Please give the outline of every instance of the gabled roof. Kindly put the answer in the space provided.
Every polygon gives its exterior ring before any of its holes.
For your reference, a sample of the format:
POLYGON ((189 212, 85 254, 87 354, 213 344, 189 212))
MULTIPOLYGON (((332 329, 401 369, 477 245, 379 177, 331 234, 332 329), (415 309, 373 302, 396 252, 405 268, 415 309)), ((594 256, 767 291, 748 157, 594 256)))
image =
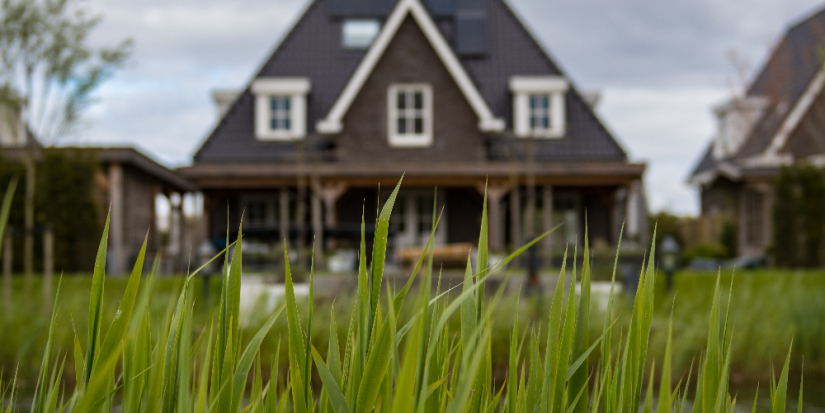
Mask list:
POLYGON ((756 122, 735 154, 728 159, 720 160, 715 159, 709 147, 693 172, 692 176, 715 167, 723 161, 729 164, 740 166, 781 159, 780 153, 785 144, 822 89, 825 82, 825 76, 822 71, 822 52, 825 45, 825 8, 790 27, 771 53, 767 61, 746 92, 746 96, 763 97, 768 98, 769 104, 762 117, 756 122))
MULTIPOLYGON (((453 34, 455 23, 452 18, 430 13, 419 13, 418 23, 429 20, 438 30, 438 35, 428 34, 431 39, 441 38, 448 50, 442 52, 440 57, 459 62, 459 67, 450 70, 454 77, 463 79, 462 92, 476 100, 474 107, 481 120, 502 119, 507 126, 512 125, 512 99, 507 82, 512 76, 523 75, 565 76, 503 0, 476 0, 484 8, 487 18, 487 51, 483 56, 455 54, 453 34)), ((313 85, 307 104, 308 135, 307 143, 321 145, 326 144, 318 136, 317 124, 331 114, 339 98, 371 51, 342 49, 341 44, 341 17, 334 14, 334 7, 343 0, 314 0, 258 71, 249 84, 259 77, 308 77, 313 85)), ((254 98, 248 85, 216 126, 194 156, 195 162, 284 162, 295 160, 296 150, 294 142, 259 141, 254 138, 254 98)), ((565 138, 537 143, 535 151, 547 154, 547 159, 562 160, 605 160, 626 161, 627 155, 575 89, 570 88, 567 98, 568 131, 565 138)), ((373 0, 382 4, 370 16, 383 20, 385 29, 390 25, 391 11, 407 6, 407 14, 412 10, 426 11, 418 0, 402 0, 394 8, 385 6, 386 1, 396 5, 394 0, 373 0)))
MULTIPOLYGON (((193 192, 198 189, 192 182, 180 175, 177 171, 170 169, 159 163, 136 148, 125 146, 120 147, 72 146, 60 146, 45 148, 39 147, 35 152, 35 160, 42 161, 45 151, 56 151, 66 154, 77 154, 92 155, 100 165, 108 165, 114 163, 129 165, 157 179, 174 191, 193 192)), ((14 148, 0 148, 0 154, 10 161, 22 161, 28 149, 18 147, 14 148)))
POLYGON ((503 119, 496 118, 461 64, 452 49, 439 31, 434 21, 419 0, 400 0, 384 24, 384 26, 326 117, 318 122, 316 129, 321 133, 338 133, 343 129, 342 120, 347 111, 394 37, 407 15, 411 15, 430 43, 476 114, 479 118, 479 129, 486 132, 499 132, 504 129, 505 123, 503 119))

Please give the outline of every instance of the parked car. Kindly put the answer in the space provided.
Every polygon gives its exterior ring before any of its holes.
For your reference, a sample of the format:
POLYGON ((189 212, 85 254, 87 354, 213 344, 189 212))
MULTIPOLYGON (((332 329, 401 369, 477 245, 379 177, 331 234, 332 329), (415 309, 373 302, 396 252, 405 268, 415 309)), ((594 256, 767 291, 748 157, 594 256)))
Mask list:
POLYGON ((748 269, 752 269, 763 268, 767 266, 767 259, 763 256, 752 256, 748 257, 741 257, 725 262, 724 268, 748 269))
POLYGON ((724 265, 724 261, 720 259, 703 257, 698 257, 691 260, 689 264, 687 265, 687 269, 698 271, 715 271, 724 265))

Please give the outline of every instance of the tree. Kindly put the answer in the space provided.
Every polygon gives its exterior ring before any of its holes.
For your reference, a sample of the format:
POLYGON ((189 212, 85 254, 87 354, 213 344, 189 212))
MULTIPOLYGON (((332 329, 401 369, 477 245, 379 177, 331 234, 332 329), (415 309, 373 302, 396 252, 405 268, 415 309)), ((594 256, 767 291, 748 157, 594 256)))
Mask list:
POLYGON ((27 149, 24 163, 26 167, 24 264, 26 276, 30 278, 33 266, 34 243, 33 239, 35 187, 35 150, 42 144, 51 145, 58 139, 78 132, 84 110, 93 102, 93 91, 124 64, 131 52, 131 39, 126 39, 112 47, 95 48, 89 44, 88 36, 101 20, 99 16, 92 15, 79 0, 3 0, 0 4, 0 105, 20 114, 27 149))
POLYGON ((781 266, 792 267, 796 265, 796 253, 798 248, 797 225, 797 217, 795 205, 796 201, 795 190, 795 175, 790 167, 783 167, 775 183, 775 199, 773 207, 773 245, 772 249, 776 265, 781 266))

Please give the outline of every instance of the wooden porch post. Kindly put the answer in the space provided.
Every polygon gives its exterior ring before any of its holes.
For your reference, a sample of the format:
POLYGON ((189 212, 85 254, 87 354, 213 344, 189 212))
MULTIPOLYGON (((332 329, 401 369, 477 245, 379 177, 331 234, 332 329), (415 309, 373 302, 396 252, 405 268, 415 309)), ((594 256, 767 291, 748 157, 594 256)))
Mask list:
POLYGON ((348 188, 347 184, 341 182, 322 185, 316 185, 313 189, 323 201, 324 205, 325 213, 324 221, 325 225, 332 226, 337 224, 337 213, 335 207, 337 201, 340 197, 348 188))
POLYGON ((636 180, 631 183, 628 190, 626 215, 627 217, 627 228, 628 238, 634 245, 639 246, 641 241, 641 236, 640 231, 642 227, 642 223, 639 221, 644 218, 640 216, 641 202, 641 185, 640 181, 636 180))
POLYGON ((289 191, 287 187, 282 187, 279 192, 279 225, 282 236, 283 241, 288 245, 289 241, 289 191))
MULTIPOLYGON (((492 183, 487 186, 488 214, 488 236, 490 249, 495 250, 499 250, 503 248, 504 243, 503 222, 503 218, 501 210, 501 202, 504 196, 508 193, 510 189, 506 184, 500 183, 492 183)), ((481 194, 484 195, 484 187, 482 184, 478 189, 481 194)))
POLYGON ((323 258, 324 240, 322 214, 321 198, 316 191, 313 191, 311 197, 311 217, 314 239, 313 252, 314 250, 313 258, 316 266, 319 268, 323 267, 323 258))
POLYGON ((109 192, 111 213, 109 234, 110 238, 110 244, 111 267, 109 270, 114 274, 121 274, 124 270, 124 232, 123 173, 122 166, 117 163, 112 163, 109 167, 109 192))
POLYGON ((626 196, 626 190, 624 186, 619 186, 613 191, 611 211, 611 218, 612 222, 611 229, 611 241, 614 245, 618 245, 620 238, 625 234, 621 234, 623 225, 625 224, 622 212, 622 205, 624 205, 626 196))
POLYGON ((208 241, 211 245, 211 221, 212 199, 206 192, 201 192, 202 202, 201 221, 202 241, 208 241))
MULTIPOLYGON (((327 227, 333 227, 338 224, 336 206, 337 201, 343 194, 347 190, 348 186, 342 182, 322 185, 320 184, 316 185, 313 189, 323 202, 324 212, 324 225, 327 227)), ((327 244, 326 248, 330 249, 332 248, 331 241, 333 240, 327 240, 327 244)))
POLYGON ((528 178, 528 184, 525 188, 526 194, 525 201, 526 203, 525 208, 524 227, 525 225, 524 235, 529 243, 536 235, 535 230, 536 202, 536 189, 535 184, 528 178))
POLYGON ((171 209, 170 214, 170 253, 172 260, 172 265, 171 272, 174 273, 183 270, 184 265, 181 258, 184 256, 183 245, 183 236, 182 232, 184 219, 182 210, 183 198, 183 194, 176 193, 169 197, 171 209), (177 202, 174 202, 173 198, 177 198, 177 202))
MULTIPOLYGON (((546 232, 552 229, 554 224, 553 221, 553 187, 548 185, 542 188, 543 218, 543 231, 546 232)), ((544 253, 544 267, 552 267, 552 261, 553 233, 545 237, 543 241, 544 253)))
POLYGON ((299 268, 303 270, 308 268, 308 262, 305 249, 306 225, 306 211, 307 207, 306 188, 303 177, 299 177, 299 182, 297 194, 296 213, 295 223, 297 224, 297 232, 296 247, 298 258, 299 268))
MULTIPOLYGON (((520 189, 518 186, 514 186, 510 192, 510 215, 511 249, 515 250, 520 247, 522 243, 521 238, 521 233, 520 229, 521 223, 521 214, 520 189)), ((518 261, 517 257, 514 261, 518 261)))

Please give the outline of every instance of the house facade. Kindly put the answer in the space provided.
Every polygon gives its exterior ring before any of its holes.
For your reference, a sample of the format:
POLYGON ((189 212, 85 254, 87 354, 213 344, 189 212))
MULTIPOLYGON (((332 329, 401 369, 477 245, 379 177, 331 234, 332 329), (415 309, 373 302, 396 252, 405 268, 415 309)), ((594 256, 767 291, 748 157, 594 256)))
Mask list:
POLYGON ((203 192, 208 235, 218 247, 237 228, 243 212, 245 238, 263 252, 285 239, 300 251, 316 239, 316 258, 321 259, 329 249, 354 247, 360 237, 360 222, 374 223, 378 206, 403 175, 403 185, 392 217, 389 244, 392 249, 424 245, 429 234, 435 197, 442 215, 435 243, 439 244, 477 242, 485 185, 489 204, 490 248, 503 252, 560 223, 566 224, 543 244, 542 253, 548 264, 553 251, 582 240, 586 214, 591 241, 616 244, 623 221, 627 221, 625 238, 641 242, 646 234, 646 212, 642 181, 645 165, 629 162, 627 154, 593 112, 594 95, 580 93, 503 0, 314 0, 243 90, 214 92, 220 120, 194 156, 193 165, 179 170, 203 192))
POLYGON ((820 166, 825 164, 825 101, 822 92, 825 76, 823 70, 822 49, 825 44, 825 10, 821 10, 790 27, 774 49, 744 94, 714 108, 718 126, 717 133, 703 154, 688 180, 700 189, 702 216, 722 217, 736 224, 738 230, 736 255, 746 257, 764 256, 771 245, 773 236, 772 217, 775 181, 783 166, 798 163, 807 163, 820 166))

